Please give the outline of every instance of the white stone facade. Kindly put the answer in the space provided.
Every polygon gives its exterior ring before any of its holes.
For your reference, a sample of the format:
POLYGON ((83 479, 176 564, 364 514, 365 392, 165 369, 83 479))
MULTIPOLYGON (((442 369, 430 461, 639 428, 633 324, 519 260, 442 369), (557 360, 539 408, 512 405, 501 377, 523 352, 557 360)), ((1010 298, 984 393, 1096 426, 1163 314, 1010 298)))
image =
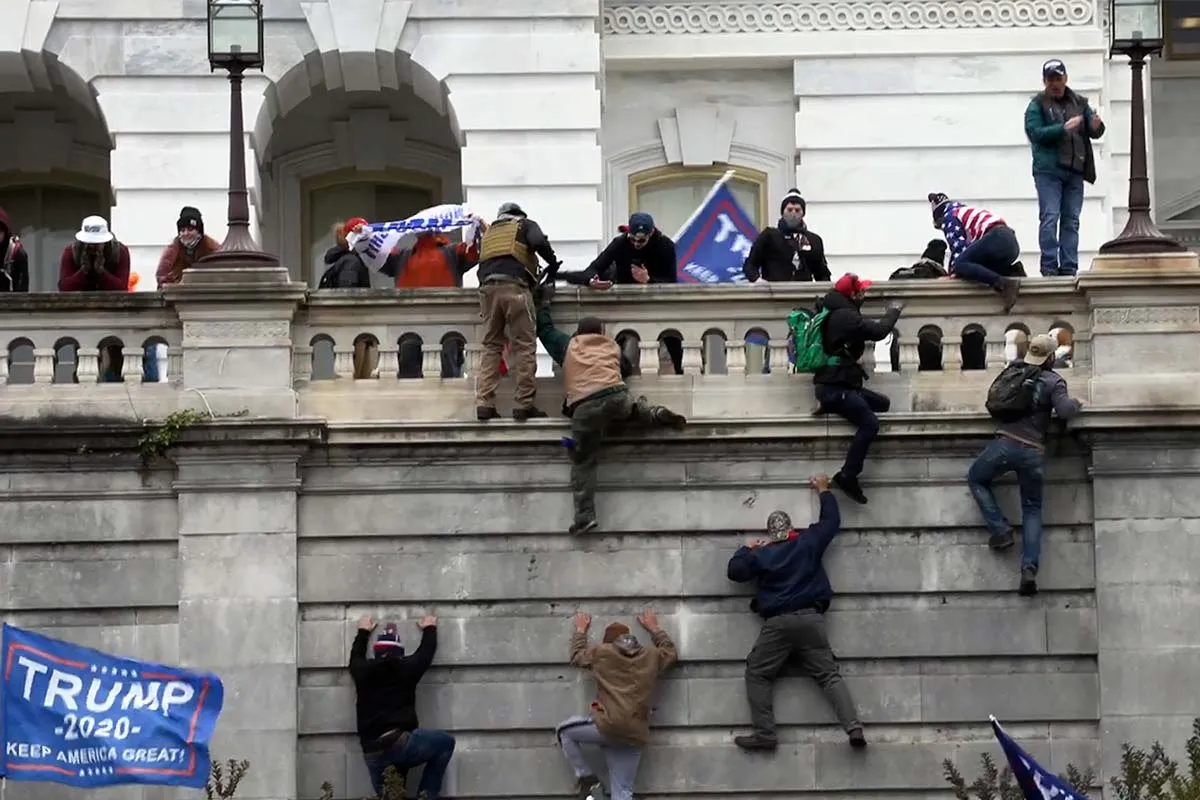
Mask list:
MULTIPOLYGON (((267 67, 246 80, 246 155, 258 236, 300 279, 315 281, 333 218, 388 216, 424 203, 466 201, 486 215, 507 199, 519 201, 547 230, 569 269, 583 267, 635 204, 655 209, 669 234, 697 192, 729 165, 739 170, 739 187, 760 225, 773 223, 782 193, 797 185, 810 201, 809 224, 824 236, 834 269, 881 277, 910 261, 934 235, 924 195, 939 190, 991 208, 1015 225, 1028 261, 1036 258, 1036 202, 1021 119, 1046 57, 1064 58, 1074 87, 1088 97, 1109 125, 1097 146, 1098 182, 1088 188, 1082 223, 1083 262, 1123 223, 1128 169, 1128 69, 1107 59, 1102 16, 1093 0, 890 0, 844 3, 670 3, 522 0, 267 0, 267 67)), ((51 290, 58 251, 71 233, 49 218, 107 212, 117 236, 130 245, 145 290, 181 205, 197 206, 217 239, 224 235, 229 84, 207 67, 204 0, 7 0, 0 5, 0 198, 31 245, 43 273, 32 288, 51 290)), ((1150 94, 1167 98, 1171 127, 1154 144, 1173 162, 1160 201, 1182 219, 1200 202, 1197 159, 1188 157, 1189 81, 1150 94)))

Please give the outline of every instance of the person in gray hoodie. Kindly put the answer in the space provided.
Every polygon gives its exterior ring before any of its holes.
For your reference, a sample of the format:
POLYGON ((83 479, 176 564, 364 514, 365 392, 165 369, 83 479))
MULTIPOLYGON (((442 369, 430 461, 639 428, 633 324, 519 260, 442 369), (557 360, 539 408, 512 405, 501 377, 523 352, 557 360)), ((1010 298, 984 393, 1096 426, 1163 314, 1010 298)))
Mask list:
POLYGON ((996 437, 969 468, 967 479, 970 490, 983 516, 990 535, 989 545, 994 551, 1006 550, 1015 544, 1013 528, 998 505, 991 486, 996 478, 1010 471, 1016 474, 1022 510, 1022 551, 1019 592, 1023 597, 1037 594, 1036 578, 1041 548, 1045 444, 1052 416, 1067 420, 1077 416, 1082 408, 1082 401, 1070 397, 1066 381, 1052 369, 1057 343, 1051 336, 1043 334, 1033 337, 1024 358, 1011 363, 994 382, 988 396, 988 412, 999 421, 996 437))

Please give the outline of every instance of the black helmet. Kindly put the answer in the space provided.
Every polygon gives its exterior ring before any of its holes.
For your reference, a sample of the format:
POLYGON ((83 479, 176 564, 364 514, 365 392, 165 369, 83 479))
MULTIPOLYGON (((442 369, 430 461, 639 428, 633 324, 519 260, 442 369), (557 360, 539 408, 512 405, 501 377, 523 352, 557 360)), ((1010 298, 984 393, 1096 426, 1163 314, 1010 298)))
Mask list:
POLYGON ((513 216, 527 217, 527 214, 523 211, 519 205, 513 202, 506 202, 499 207, 498 216, 510 215, 513 216))

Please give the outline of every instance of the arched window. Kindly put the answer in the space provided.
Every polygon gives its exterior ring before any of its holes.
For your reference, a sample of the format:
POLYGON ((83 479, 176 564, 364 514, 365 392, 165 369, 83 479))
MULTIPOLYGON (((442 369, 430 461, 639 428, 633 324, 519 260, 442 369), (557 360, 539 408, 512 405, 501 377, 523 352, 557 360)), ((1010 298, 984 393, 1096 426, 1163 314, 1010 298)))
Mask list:
POLYGON ((654 217, 657 227, 668 235, 673 236, 703 201, 717 180, 729 169, 736 169, 736 175, 728 182, 732 192, 757 228, 770 224, 767 202, 767 174, 750 168, 716 165, 709 167, 688 167, 669 165, 635 173, 629 177, 629 209, 649 212, 654 217))
POLYGON ((305 180, 303 187, 303 234, 306 245, 306 273, 302 278, 312 286, 316 286, 326 266, 324 259, 326 252, 336 244, 332 228, 337 222, 360 216, 374 223, 403 219, 423 209, 443 202, 441 180, 433 176, 400 170, 377 173, 358 172, 352 169, 305 180))
POLYGON ((84 218, 95 214, 109 219, 112 206, 110 189, 100 181, 83 175, 52 173, 45 181, 33 183, 28 176, 12 176, 14 180, 6 181, 6 176, 0 175, 0 208, 4 209, 29 256, 30 292, 56 292, 60 260, 63 249, 72 242, 84 218))
POLYGON ((1200 60, 1200 0, 1165 0, 1163 5, 1166 58, 1173 60, 1200 60))

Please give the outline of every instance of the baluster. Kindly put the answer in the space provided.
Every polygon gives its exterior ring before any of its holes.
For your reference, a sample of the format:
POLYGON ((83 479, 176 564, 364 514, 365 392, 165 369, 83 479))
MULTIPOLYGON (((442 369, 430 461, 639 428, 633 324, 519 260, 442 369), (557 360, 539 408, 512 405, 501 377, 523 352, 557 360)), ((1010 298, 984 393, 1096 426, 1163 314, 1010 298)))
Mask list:
POLYGON ((10 351, 5 350, 0 352, 0 384, 7 383, 9 372, 10 351))
POLYGON ((99 348, 87 348, 79 347, 76 353, 77 364, 76 369, 76 377, 80 384, 98 382, 99 374, 99 348))
POLYGON ((697 375, 702 373, 703 363, 703 356, 702 352, 703 344, 703 340, 696 340, 685 338, 682 344, 683 354, 682 361, 683 371, 685 375, 697 375))
POLYGON ((168 346, 166 363, 167 367, 165 372, 161 374, 161 382, 166 382, 175 378, 174 376, 182 376, 182 363, 183 355, 181 346, 168 346))
POLYGON ((144 348, 136 348, 132 346, 126 346, 123 351, 123 361, 121 375, 123 382, 139 383, 143 381, 144 371, 144 348))
POLYGON ((465 358, 464 377, 473 377, 478 373, 482 355, 483 349, 481 344, 468 343, 465 349, 465 358))
POLYGON ((962 349, 962 342, 961 338, 950 338, 944 337, 942 341, 942 357, 943 371, 961 371, 963 366, 962 349))
POLYGON ((293 381, 306 383, 311 381, 312 375, 312 370, 313 348, 297 346, 293 350, 293 381))
MULTIPOLYGON (((919 354, 918 350, 919 342, 914 339, 911 343, 906 339, 900 340, 899 355, 899 364, 901 372, 916 371, 919 366, 919 354)), ((890 350, 889 346, 889 356, 887 360, 889 372, 891 367, 890 350)), ((945 341, 942 346, 945 347, 945 341)))
POLYGON ((780 339, 771 339, 768 344, 769 354, 769 364, 772 374, 787 374, 790 366, 788 359, 787 344, 787 337, 780 339))
POLYGON ((381 378, 384 377, 395 379, 399 372, 399 350, 397 346, 389 346, 385 348, 381 345, 377 351, 379 359, 378 366, 378 373, 381 378))
POLYGON ((334 378, 341 378, 345 377, 352 378, 354 374, 354 350, 352 345, 348 348, 338 347, 335 343, 334 352, 334 378))
POLYGON ((997 368, 1001 367, 1007 364, 1009 359, 1006 353, 1008 343, 1002 338, 998 340, 988 339, 985 344, 985 349, 986 365, 988 369, 997 368))
POLYGON ((725 343, 726 362, 729 375, 741 375, 746 373, 746 346, 744 341, 732 339, 727 339, 725 343))
POLYGON ((659 349, 660 345, 657 340, 648 340, 643 339, 638 341, 639 359, 637 373, 641 375, 655 375, 659 374, 659 349))
POLYGON ((422 378, 440 378, 442 374, 442 357, 443 347, 439 342, 435 344, 423 344, 421 349, 422 351, 422 378))
POLYGON ((35 348, 34 353, 34 383, 51 383, 53 380, 56 351, 52 348, 35 348))

